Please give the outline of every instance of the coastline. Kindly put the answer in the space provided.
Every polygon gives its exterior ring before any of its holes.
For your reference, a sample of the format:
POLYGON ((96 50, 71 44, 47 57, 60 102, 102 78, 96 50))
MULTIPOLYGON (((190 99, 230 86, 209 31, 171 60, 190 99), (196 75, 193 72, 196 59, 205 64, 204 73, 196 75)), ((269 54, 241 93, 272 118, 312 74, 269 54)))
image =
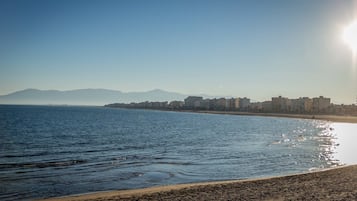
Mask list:
MULTIPOLYGON (((341 115, 334 115, 312 114, 303 114, 281 113, 261 113, 249 112, 229 111, 225 111, 203 110, 173 110, 159 109, 137 108, 123 108, 117 107, 118 108, 122 109, 135 110, 135 109, 142 110, 163 111, 170 112, 185 112, 190 113, 211 114, 231 115, 250 116, 272 117, 291 118, 304 119, 308 119, 321 120, 328 121, 346 123, 357 123, 357 116, 341 115)), ((115 110, 116 107, 108 107, 110 108, 114 108, 115 110)))
POLYGON ((304 114, 297 114, 277 113, 258 113, 246 112, 226 111, 211 111, 199 110, 197 111, 182 111, 185 112, 201 113, 214 114, 224 114, 231 115, 252 116, 273 117, 294 118, 305 119, 309 119, 321 120, 337 122, 353 123, 357 123, 357 116, 352 116, 332 115, 324 115, 304 114))
POLYGON ((357 199, 357 165, 345 166, 313 172, 284 176, 255 179, 225 181, 185 184, 152 187, 141 189, 98 192, 89 194, 75 195, 64 197, 45 199, 47 201, 102 200, 194 200, 287 200, 353 200, 357 199))
MULTIPOLYGON (((350 165, 329 169, 325 169, 314 172, 305 173, 283 176, 242 180, 219 181, 198 183, 181 184, 162 186, 156 186, 147 188, 126 190, 115 190, 111 191, 97 192, 44 199, 48 201, 63 201, 86 200, 101 200, 105 201, 110 200, 357 200, 357 165, 350 165)), ((319 115, 286 114, 274 113, 254 113, 242 112, 220 111, 194 111, 182 110, 172 112, 185 112, 215 114, 238 115, 272 117, 311 119, 339 122, 357 123, 357 116, 319 115)))

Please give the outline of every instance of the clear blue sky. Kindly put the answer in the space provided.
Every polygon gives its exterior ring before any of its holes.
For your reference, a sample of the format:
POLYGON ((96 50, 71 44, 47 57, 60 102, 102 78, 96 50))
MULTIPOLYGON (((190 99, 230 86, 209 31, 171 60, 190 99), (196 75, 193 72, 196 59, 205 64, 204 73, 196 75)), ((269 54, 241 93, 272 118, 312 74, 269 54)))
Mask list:
POLYGON ((339 0, 298 0, 244 1, 206 0, 202 1, 188 0, 148 0, 84 1, 28 0, 0 0, 0 95, 28 88, 68 90, 83 88, 100 88, 117 89, 123 91, 144 91, 156 88, 188 94, 199 94, 237 96, 246 96, 256 100, 266 100, 273 96, 281 95, 293 98, 303 96, 315 97, 321 95, 331 97, 335 103, 352 103, 356 100, 357 90, 357 67, 352 64, 351 50, 341 41, 341 33, 344 27, 353 20, 357 11, 357 1, 339 0))

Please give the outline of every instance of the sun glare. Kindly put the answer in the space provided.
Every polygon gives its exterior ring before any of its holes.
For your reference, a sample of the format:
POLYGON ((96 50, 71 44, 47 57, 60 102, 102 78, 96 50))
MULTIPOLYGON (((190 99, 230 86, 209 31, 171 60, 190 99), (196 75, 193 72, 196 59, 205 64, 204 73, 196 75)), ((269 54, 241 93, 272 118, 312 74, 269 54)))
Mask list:
POLYGON ((357 20, 356 20, 345 28, 343 34, 343 39, 346 44, 352 49, 353 53, 356 53, 357 49, 357 20))

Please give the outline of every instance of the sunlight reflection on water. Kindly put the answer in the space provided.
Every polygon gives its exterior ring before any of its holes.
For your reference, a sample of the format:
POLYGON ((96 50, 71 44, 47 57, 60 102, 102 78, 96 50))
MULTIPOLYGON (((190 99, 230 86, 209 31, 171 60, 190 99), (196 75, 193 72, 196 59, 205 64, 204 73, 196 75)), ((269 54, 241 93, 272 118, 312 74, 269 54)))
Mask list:
POLYGON ((319 120, 248 116, 220 115, 139 110, 116 109, 95 107, 21 106, 0 106, 0 184, 7 184, 0 186, 0 200, 25 200, 118 189, 130 189, 172 184, 278 176, 315 171, 340 165, 357 163, 357 158, 352 155, 357 151, 353 143, 357 128, 356 124, 333 123, 319 120))
POLYGON ((356 141, 357 139, 357 124, 349 123, 332 123, 331 126, 334 130, 332 131, 333 133, 336 137, 336 149, 334 153, 334 158, 340 161, 340 163, 348 165, 357 164, 357 155, 356 157, 357 149, 356 141))

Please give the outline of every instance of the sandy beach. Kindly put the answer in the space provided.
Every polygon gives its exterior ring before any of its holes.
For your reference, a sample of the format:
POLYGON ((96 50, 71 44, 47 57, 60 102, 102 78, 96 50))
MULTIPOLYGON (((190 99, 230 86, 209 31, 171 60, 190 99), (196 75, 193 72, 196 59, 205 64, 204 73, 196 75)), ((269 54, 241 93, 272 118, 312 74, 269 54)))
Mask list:
POLYGON ((57 198, 47 199, 47 201, 63 201, 86 200, 106 201, 113 200, 205 200, 357 200, 357 165, 353 165, 303 174, 259 179, 230 181, 214 182, 176 185, 156 187, 141 189, 104 192, 89 194, 57 198))
POLYGON ((246 112, 226 111, 208 111, 202 110, 200 111, 190 111, 193 112, 201 113, 214 114, 221 114, 236 115, 255 116, 276 117, 292 118, 309 119, 323 120, 327 121, 340 122, 353 123, 357 123, 357 116, 353 116, 333 115, 322 115, 302 114, 296 114, 276 113, 258 113, 246 112))

